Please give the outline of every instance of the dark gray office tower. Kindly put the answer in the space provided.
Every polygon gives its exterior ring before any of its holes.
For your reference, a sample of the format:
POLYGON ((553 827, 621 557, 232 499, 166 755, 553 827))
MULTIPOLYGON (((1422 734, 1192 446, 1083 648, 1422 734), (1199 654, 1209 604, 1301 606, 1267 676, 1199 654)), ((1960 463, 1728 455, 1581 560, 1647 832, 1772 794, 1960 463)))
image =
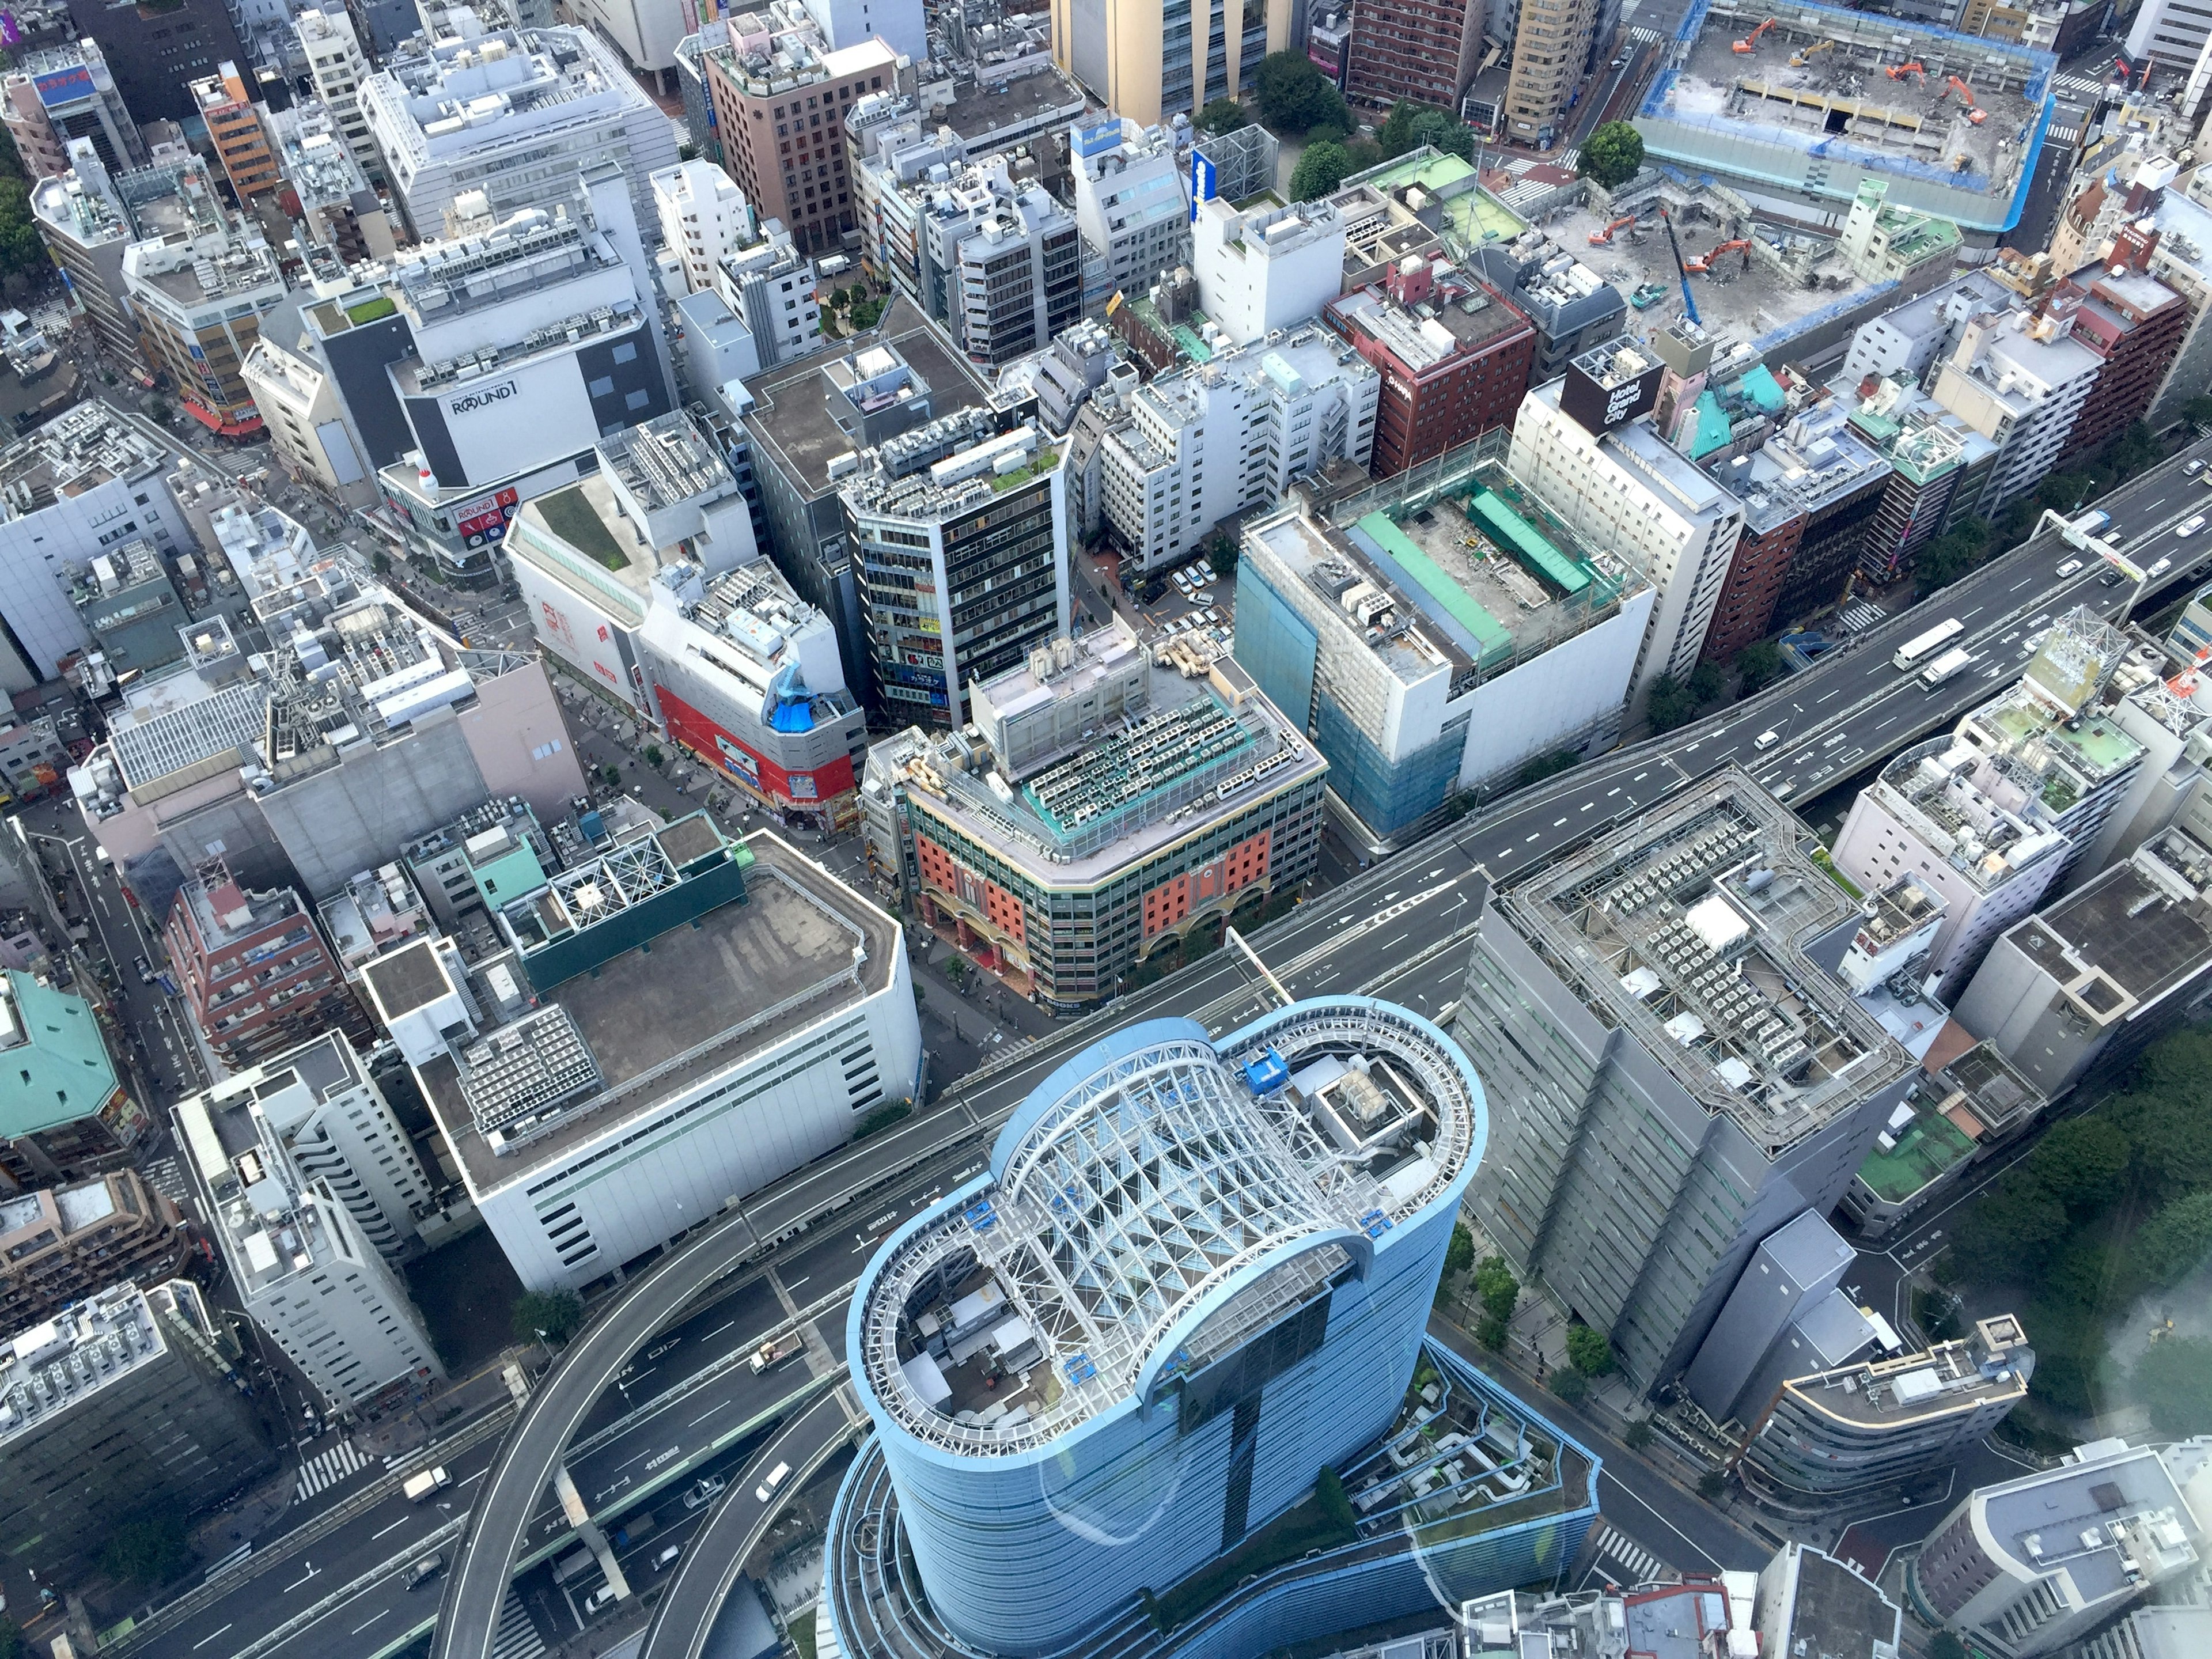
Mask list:
POLYGON ((1492 1142, 1469 1196, 1478 1217, 1516 1267, 1611 1340, 1628 1375, 1648 1389, 1689 1364, 1761 1243, 1803 1212, 1832 1209, 1918 1067, 1831 970, 1863 921, 1862 912, 1809 858, 1809 832, 1747 777, 1732 769, 1489 896, 1452 1028, 1491 1086, 1492 1142))
POLYGON ((235 1340, 189 1281, 173 1280, 144 1291, 126 1282, 72 1305, 0 1346, 0 1531, 18 1561, 50 1577, 92 1557, 117 1524, 155 1512, 183 1516, 210 1506, 276 1465, 258 1419, 229 1376, 235 1340))
MULTIPOLYGON (((187 83, 217 74, 222 63, 251 63, 224 0, 165 0, 158 6, 142 6, 132 0, 69 0, 68 9, 80 33, 100 42, 123 101, 137 122, 197 120, 199 112, 187 83)), ((281 97, 285 88, 272 88, 281 97)))

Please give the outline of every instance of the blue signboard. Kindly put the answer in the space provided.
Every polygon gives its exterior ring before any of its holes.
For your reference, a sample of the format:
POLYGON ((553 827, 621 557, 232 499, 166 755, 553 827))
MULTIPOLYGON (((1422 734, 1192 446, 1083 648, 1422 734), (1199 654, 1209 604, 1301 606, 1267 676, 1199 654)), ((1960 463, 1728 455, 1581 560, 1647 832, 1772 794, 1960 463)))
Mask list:
POLYGON ((1199 203, 1213 198, 1217 196, 1217 171, 1213 163, 1202 153, 1194 150, 1191 158, 1190 220, 1194 222, 1198 214, 1199 203))
POLYGON ((43 104, 48 107, 55 107, 94 96, 94 86, 88 70, 79 64, 64 70, 33 76, 33 83, 43 104))
POLYGON ((1088 126, 1075 125, 1071 126, 1071 141, 1074 155, 1079 158, 1097 155, 1119 144, 1123 138, 1121 119, 1117 117, 1088 126))

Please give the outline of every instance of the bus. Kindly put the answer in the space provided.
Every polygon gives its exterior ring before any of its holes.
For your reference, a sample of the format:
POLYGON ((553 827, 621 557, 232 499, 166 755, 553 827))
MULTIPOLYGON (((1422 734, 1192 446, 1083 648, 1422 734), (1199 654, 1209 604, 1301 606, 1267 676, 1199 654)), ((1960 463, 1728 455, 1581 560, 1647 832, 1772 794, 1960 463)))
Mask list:
POLYGON ((1962 623, 1953 617, 1910 640, 1898 649, 1893 657, 1893 665, 1899 672, 1911 672, 1947 646, 1964 631, 1962 623))

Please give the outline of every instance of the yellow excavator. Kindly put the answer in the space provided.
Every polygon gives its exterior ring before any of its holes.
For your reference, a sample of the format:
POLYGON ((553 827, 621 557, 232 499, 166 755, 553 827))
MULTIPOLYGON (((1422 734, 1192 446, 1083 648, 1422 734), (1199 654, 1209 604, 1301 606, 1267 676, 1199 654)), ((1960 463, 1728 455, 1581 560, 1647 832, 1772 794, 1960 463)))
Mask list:
POLYGON ((1789 61, 1791 67, 1802 68, 1808 66, 1814 57, 1834 47, 1837 42, 1832 39, 1823 39, 1793 54, 1789 61))

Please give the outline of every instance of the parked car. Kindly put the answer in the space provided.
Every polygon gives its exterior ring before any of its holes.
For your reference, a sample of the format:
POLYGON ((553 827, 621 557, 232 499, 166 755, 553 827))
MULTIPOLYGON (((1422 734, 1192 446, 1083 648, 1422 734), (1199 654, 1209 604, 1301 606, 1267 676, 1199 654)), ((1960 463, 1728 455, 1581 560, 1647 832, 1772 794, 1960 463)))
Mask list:
POLYGON ((613 1602, 617 1597, 616 1588, 611 1583, 603 1583, 586 1598, 582 1609, 584 1615, 588 1618, 613 1602))

